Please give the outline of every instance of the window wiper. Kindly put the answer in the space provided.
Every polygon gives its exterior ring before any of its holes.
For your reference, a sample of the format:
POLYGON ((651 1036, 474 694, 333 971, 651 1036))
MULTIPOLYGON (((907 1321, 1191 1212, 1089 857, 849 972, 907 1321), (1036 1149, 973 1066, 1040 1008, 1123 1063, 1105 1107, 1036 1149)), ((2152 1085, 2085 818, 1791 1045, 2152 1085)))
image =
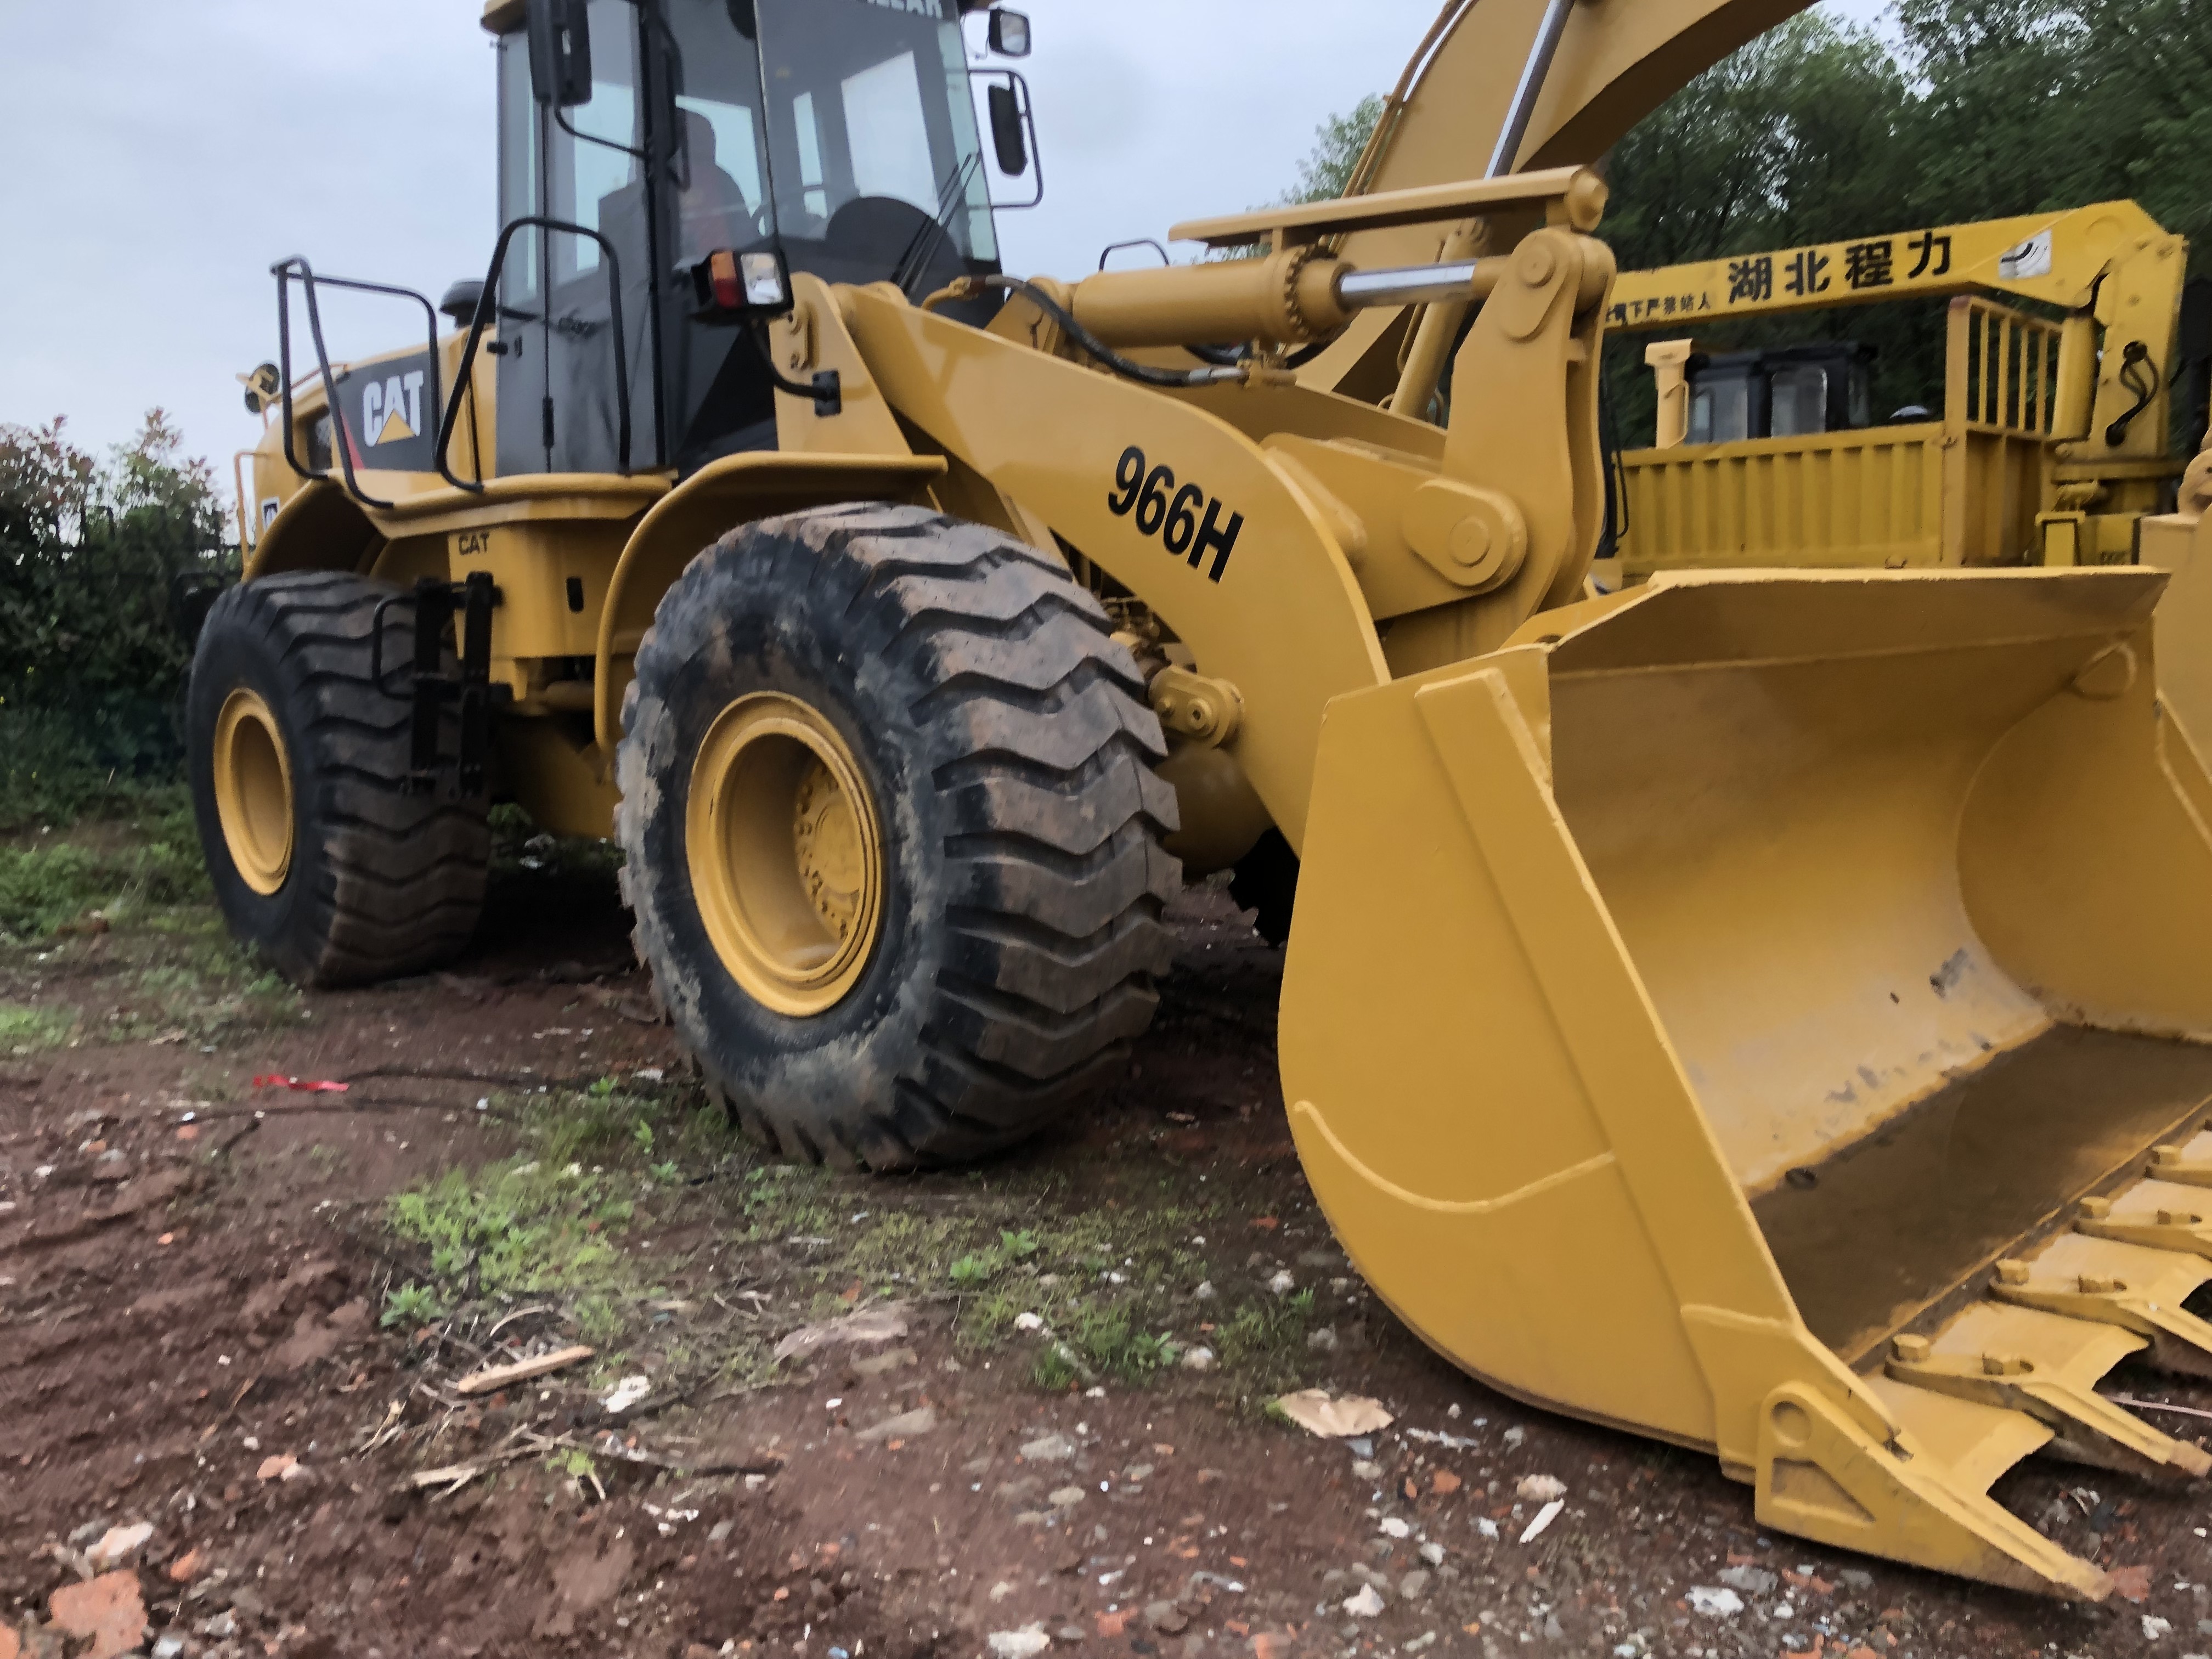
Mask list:
POLYGON ((916 236, 895 266, 892 279, 902 292, 911 293, 912 287, 926 271, 927 258, 939 239, 949 239, 949 226, 954 210, 964 198, 966 187, 981 158, 979 151, 957 164, 941 189, 938 214, 916 236))

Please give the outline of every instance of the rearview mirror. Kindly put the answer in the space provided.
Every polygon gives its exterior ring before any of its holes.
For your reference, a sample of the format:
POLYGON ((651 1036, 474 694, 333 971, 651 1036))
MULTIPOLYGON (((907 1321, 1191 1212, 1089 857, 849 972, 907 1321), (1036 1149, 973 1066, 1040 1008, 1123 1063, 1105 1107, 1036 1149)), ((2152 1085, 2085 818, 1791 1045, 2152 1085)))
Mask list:
POLYGON ((259 414, 268 405, 276 401, 282 390, 281 374, 276 364, 264 362, 249 374, 237 377, 246 388, 244 395, 245 406, 250 413, 259 414))
POLYGON ((587 0, 528 0, 526 27, 532 94, 538 103, 569 109, 591 101, 592 80, 587 0))
POLYGON ((988 103, 997 163, 1002 175, 1017 178, 1027 171, 1029 156, 1018 95, 1012 86, 994 84, 988 88, 988 103))
POLYGON ((1012 58, 1025 58, 1031 50, 1030 20, 1024 14, 995 8, 988 13, 988 40, 990 49, 997 54, 1012 58))

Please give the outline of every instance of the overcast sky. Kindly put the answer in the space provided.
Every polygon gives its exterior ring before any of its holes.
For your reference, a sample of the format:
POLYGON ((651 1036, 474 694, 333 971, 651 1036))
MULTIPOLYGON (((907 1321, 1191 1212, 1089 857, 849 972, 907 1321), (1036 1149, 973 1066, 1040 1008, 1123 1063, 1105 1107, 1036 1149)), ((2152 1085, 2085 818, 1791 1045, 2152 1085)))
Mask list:
MULTIPOLYGON (((0 422, 33 423, 64 414, 78 443, 100 447, 128 438, 149 405, 164 406, 228 483, 230 453, 259 437, 233 376, 276 356, 273 261, 300 252, 321 271, 406 284, 437 297, 453 279, 482 273, 495 233, 492 50, 477 24, 481 0, 374 0, 374 4, 301 4, 299 0, 0 0, 0 153, 9 156, 0 210, 0 422)), ((1006 265, 1015 271, 1080 275, 1111 240, 1161 234, 1174 220, 1248 208, 1287 186, 1320 119, 1390 85, 1437 9, 1432 0, 1030 0, 1037 45, 1028 65, 1049 189, 1044 206, 1002 220, 1006 265)), ((406 343, 404 310, 333 317, 335 354, 406 343)), ((1871 16, 1878 0, 1827 0, 1853 16, 1871 16)))

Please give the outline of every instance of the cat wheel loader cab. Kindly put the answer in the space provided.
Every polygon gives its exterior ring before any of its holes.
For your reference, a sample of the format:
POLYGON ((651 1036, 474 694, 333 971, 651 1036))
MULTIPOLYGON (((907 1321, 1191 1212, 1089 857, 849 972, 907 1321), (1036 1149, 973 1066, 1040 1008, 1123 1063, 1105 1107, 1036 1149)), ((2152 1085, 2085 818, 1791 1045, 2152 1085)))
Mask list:
MULTIPOLYGON (((2109 1582, 1989 1498, 1992 1481, 2038 1449, 2148 1476, 2204 1474, 2206 1456, 2121 1413, 2094 1385, 2119 1359, 2212 1370, 2212 1332, 2183 1305, 2212 1274, 2212 781, 2154 696, 2156 570, 1669 573, 1623 594, 1586 597, 1606 514, 1597 374, 1615 270, 1596 232, 1605 186, 1578 166, 1453 178, 1176 227, 1170 234, 1255 257, 1051 281, 996 270, 951 5, 851 0, 545 4, 491 9, 501 42, 504 226, 466 331, 382 360, 329 362, 304 261, 279 268, 303 299, 317 362, 296 386, 286 350, 256 488, 279 507, 201 637, 191 686, 196 804, 226 914, 300 978, 359 980, 434 962, 465 939, 483 884, 485 801, 508 793, 548 828, 619 839, 637 945, 671 1020, 734 1115, 793 1153, 890 1169, 975 1155, 1046 1123, 1145 1028, 1170 951, 1161 910, 1185 874, 1273 872, 1273 921, 1288 913, 1280 1061, 1292 1127, 1316 1194, 1354 1261, 1413 1328, 1455 1364, 1531 1401, 1717 1453, 1770 1527, 2001 1583, 2095 1598, 2109 1582), (1335 350, 1371 364, 1380 316, 1409 349, 1402 410, 1301 379, 1335 350)), ((1541 23, 1503 131, 1568 144, 1577 87, 1656 88, 1793 7, 1637 7, 1613 20, 1505 0, 1480 10, 1541 23)), ((992 153, 1033 165, 1011 81, 992 153)))

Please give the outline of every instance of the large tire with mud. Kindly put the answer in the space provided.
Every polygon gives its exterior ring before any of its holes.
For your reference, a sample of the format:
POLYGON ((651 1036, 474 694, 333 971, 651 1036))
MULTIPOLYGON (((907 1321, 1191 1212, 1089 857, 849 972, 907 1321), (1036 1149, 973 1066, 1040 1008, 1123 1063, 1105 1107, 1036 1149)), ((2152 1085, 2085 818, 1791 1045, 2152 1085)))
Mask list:
POLYGON ((1115 1067, 1151 1020, 1173 948, 1162 916, 1181 870, 1160 843, 1177 825, 1174 792, 1152 769, 1165 747, 1135 667, 1097 602, 1056 562, 1001 533, 916 507, 863 503, 793 514, 740 528, 696 557, 660 603, 624 699, 617 822, 637 947, 672 1021, 738 1122, 790 1155, 882 1170, 965 1161, 1029 1136, 1115 1067))
MULTIPOLYGON (((349 574, 304 571, 271 575, 226 591, 211 607, 198 640, 187 699, 186 724, 191 792, 201 843, 219 905, 233 932, 296 984, 323 987, 363 983, 420 971, 451 959, 471 939, 482 906, 490 851, 485 799, 458 796, 448 781, 429 793, 408 792, 411 700, 379 690, 371 678, 373 618, 378 605, 400 591, 349 574)), ((384 671, 395 690, 405 685, 413 649, 414 601, 403 594, 383 613, 384 671)), ((444 752, 457 753, 458 721, 448 713, 444 752)))

